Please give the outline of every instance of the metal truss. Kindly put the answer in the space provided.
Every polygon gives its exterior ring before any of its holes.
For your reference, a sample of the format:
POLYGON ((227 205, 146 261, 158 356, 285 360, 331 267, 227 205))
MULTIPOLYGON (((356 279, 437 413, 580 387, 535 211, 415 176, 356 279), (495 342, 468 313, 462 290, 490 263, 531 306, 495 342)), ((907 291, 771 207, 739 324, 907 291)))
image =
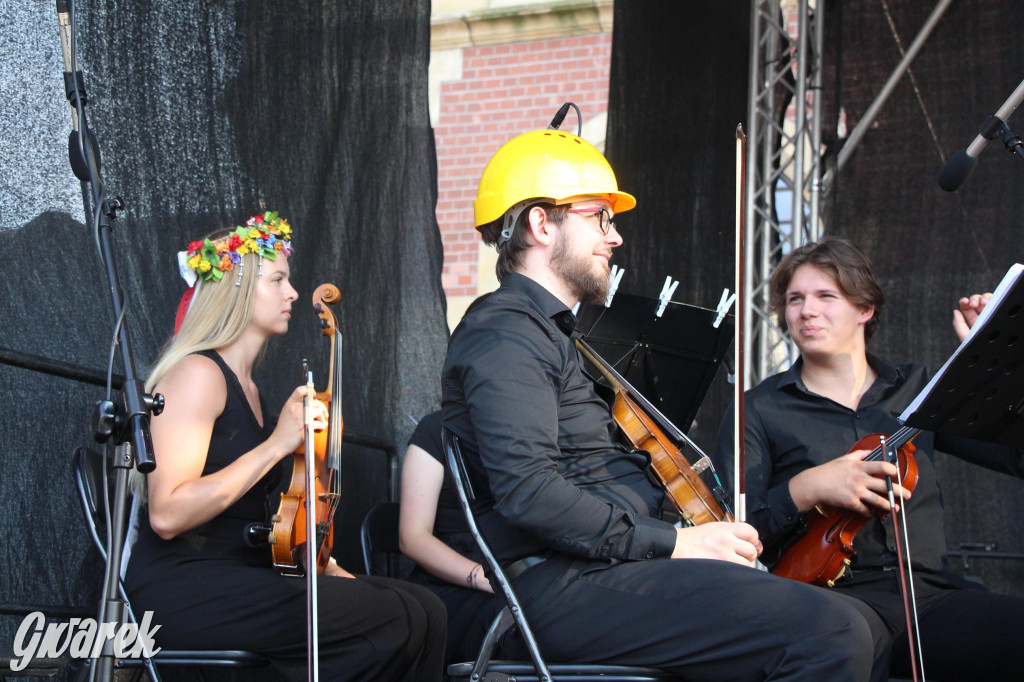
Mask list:
POLYGON ((751 51, 749 78, 746 191, 745 284, 743 293, 748 307, 744 322, 744 385, 749 388, 769 376, 787 368, 798 354, 783 329, 774 323, 767 311, 769 278, 781 258, 793 248, 817 239, 821 233, 820 202, 822 169, 821 142, 821 58, 824 33, 823 2, 766 0, 752 0, 751 51))
MULTIPOLYGON (((788 368, 797 356, 796 348, 767 312, 768 290, 771 274, 781 258, 792 249, 820 237, 824 230, 821 208, 833 183, 869 128, 953 0, 939 0, 908 48, 889 19, 893 38, 902 58, 842 145, 829 170, 823 173, 822 136, 822 60, 825 28, 823 0, 752 0, 751 43, 748 104, 748 141, 745 220, 744 293, 748 311, 744 321, 744 386, 750 387, 773 374, 788 368)), ((882 11, 889 15, 888 2, 881 0, 882 11)))

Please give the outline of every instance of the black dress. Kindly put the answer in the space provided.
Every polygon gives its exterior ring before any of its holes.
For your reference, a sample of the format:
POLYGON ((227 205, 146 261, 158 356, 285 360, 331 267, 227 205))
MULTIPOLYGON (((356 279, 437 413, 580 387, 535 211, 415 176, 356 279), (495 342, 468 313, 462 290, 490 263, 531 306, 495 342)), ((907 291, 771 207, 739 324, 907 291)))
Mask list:
MULTIPOLYGON (((446 663, 475 660, 490 622, 505 604, 501 596, 455 585, 433 575, 417 566, 409 577, 410 581, 427 587, 444 602, 448 615, 448 641, 446 649, 446 663)), ((422 417, 409 442, 423 449, 444 467, 444 476, 435 518, 434 535, 457 552, 483 565, 484 559, 470 532, 461 508, 450 472, 446 465, 441 438, 441 411, 422 417)))
MULTIPOLYGON (((246 524, 269 519, 269 494, 280 475, 271 472, 216 518, 169 541, 155 535, 144 512, 124 580, 136 617, 152 610, 156 646, 175 649, 243 649, 265 653, 287 678, 303 681, 306 677, 306 579, 282 577, 272 566, 268 546, 250 547, 242 535, 246 524)), ((319 668, 323 680, 440 680, 446 626, 443 606, 427 589, 382 577, 359 576, 358 580, 321 576, 318 581, 319 668)), ((268 425, 261 428, 233 372, 214 351, 201 353, 215 361, 223 372, 228 388, 225 409, 215 422, 203 475, 218 471, 265 440, 272 433, 268 425)))

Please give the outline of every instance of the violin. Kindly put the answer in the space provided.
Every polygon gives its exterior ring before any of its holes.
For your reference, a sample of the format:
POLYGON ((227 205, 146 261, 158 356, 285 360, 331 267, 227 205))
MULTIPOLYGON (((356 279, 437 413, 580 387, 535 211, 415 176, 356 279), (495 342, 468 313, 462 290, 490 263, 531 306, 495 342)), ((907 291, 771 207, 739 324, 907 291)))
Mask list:
MULTIPOLYGON (((301 576, 307 574, 305 567, 311 567, 310 574, 323 574, 330 560, 333 547, 333 528, 334 516, 340 500, 340 456, 343 428, 341 409, 341 345, 336 317, 328 305, 340 299, 340 290, 330 283, 320 285, 313 294, 313 308, 320 320, 322 335, 330 338, 331 349, 328 388, 314 396, 328 405, 328 428, 313 435, 313 456, 307 458, 308 448, 303 444, 293 455, 292 476, 287 491, 282 493, 278 511, 271 519, 273 523, 269 537, 274 567, 284 575, 301 576), (315 514, 315 533, 307 531, 306 501, 307 497, 307 478, 310 478, 315 514), (307 538, 314 535, 315 562, 303 559, 307 538)), ((312 383, 306 397, 312 399, 312 383)))
POLYGON ((645 451, 650 455, 652 468, 670 500, 679 512, 687 526, 717 521, 734 521, 733 514, 724 501, 724 491, 719 483, 716 487, 717 498, 699 476, 708 469, 715 473, 709 457, 704 453, 621 376, 582 339, 577 339, 576 344, 581 354, 600 371, 615 391, 613 415, 618 426, 634 448, 645 451), (702 455, 692 466, 676 445, 659 426, 656 420, 678 440, 686 442, 702 455))
MULTIPOLYGON (((852 546, 855 536, 871 518, 856 512, 827 505, 816 505, 808 521, 808 528, 802 536, 787 548, 772 570, 774 574, 801 582, 831 587, 843 576, 856 553, 852 546)), ((904 426, 890 437, 880 433, 870 434, 856 443, 850 451, 871 449, 870 453, 864 457, 864 461, 891 461, 895 454, 902 487, 912 493, 918 480, 918 466, 913 454, 917 448, 910 442, 921 430, 904 426)))

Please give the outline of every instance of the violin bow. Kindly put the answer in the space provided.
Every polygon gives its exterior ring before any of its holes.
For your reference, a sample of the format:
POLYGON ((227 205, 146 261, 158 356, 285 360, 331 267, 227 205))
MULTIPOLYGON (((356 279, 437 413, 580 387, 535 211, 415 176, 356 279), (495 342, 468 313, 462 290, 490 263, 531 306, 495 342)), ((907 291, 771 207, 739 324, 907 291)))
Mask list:
MULTIPOLYGON (((899 513, 890 513, 893 526, 894 541, 897 557, 906 623, 912 678, 913 682, 925 680, 923 653, 921 646, 920 633, 913 578, 908 535, 905 499, 901 497, 899 513), (904 551, 906 558, 906 564, 904 568, 904 551), (917 677, 919 668, 921 676, 917 677), (896 516, 900 516, 898 524, 896 516), (900 537, 902 527, 902 543, 900 537)), ((897 482, 902 488, 903 482, 895 451, 883 435, 881 444, 885 460, 896 463, 897 471, 897 482)), ((895 504, 895 499, 891 476, 886 478, 888 497, 891 510, 895 504)))
POLYGON ((745 348, 746 298, 744 289, 746 285, 745 268, 746 154, 746 137, 741 123, 736 127, 736 146, 735 273, 735 327, 734 430, 734 497, 735 519, 740 522, 746 522, 745 477, 745 406, 744 395, 745 373, 745 348))
POLYGON ((316 475, 316 461, 312 409, 312 405, 316 395, 313 377, 307 362, 303 359, 303 368, 307 390, 303 400, 303 413, 305 438, 306 482, 305 509, 306 520, 305 569, 307 585, 307 659, 309 679, 314 682, 318 681, 318 619, 317 588, 318 544, 317 540, 316 475))

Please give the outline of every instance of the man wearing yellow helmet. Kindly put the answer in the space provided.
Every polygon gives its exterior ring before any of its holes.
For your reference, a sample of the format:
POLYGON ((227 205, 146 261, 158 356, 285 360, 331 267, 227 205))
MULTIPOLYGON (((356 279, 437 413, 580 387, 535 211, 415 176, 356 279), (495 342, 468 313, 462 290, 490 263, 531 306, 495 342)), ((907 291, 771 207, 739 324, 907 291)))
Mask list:
POLYGON ((476 224, 485 242, 497 247, 500 288, 465 317, 452 336, 442 378, 443 423, 461 442, 480 505, 476 512, 479 525, 525 601, 543 652, 553 660, 619 663, 659 667, 692 679, 849 680, 885 679, 885 670, 873 670, 874 642, 880 639, 856 607, 817 588, 780 579, 752 568, 761 549, 756 530, 744 523, 711 523, 680 530, 659 517, 664 492, 648 478, 648 455, 616 445, 609 410, 582 369, 572 339, 575 329, 574 307, 579 301, 602 302, 607 294, 612 250, 623 243, 613 218, 637 205, 633 196, 619 190, 612 168, 596 148, 578 137, 555 129, 522 134, 499 149, 484 170, 474 206, 476 224))

